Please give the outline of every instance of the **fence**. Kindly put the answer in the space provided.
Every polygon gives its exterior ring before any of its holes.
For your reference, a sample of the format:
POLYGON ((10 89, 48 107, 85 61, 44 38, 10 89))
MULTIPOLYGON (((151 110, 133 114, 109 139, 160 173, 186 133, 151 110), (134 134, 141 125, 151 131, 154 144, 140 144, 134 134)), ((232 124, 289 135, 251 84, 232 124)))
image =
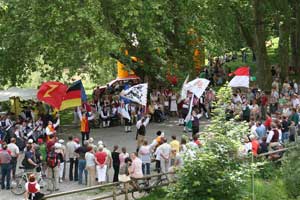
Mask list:
MULTIPOLYGON (((129 195, 130 193, 138 191, 138 189, 145 190, 149 191, 154 188, 168 185, 169 184, 174 182, 174 180, 172 181, 168 181, 167 183, 154 185, 143 188, 129 189, 129 185, 131 182, 135 182, 141 180, 149 180, 156 177, 160 178, 161 177, 165 175, 167 176, 175 174, 170 172, 168 173, 162 173, 153 175, 145 176, 141 178, 135 180, 131 180, 128 182, 121 182, 111 183, 100 185, 74 190, 58 193, 48 195, 43 198, 45 200, 51 199, 52 198, 61 197, 69 195, 88 191, 112 187, 111 192, 110 194, 99 196, 93 198, 89 200, 99 200, 111 198, 114 200, 118 199, 117 198, 117 196, 124 195, 124 199, 127 200, 129 199, 129 195), (123 185, 123 191, 118 188, 120 186, 123 185)), ((297 147, 297 145, 286 148, 285 148, 265 153, 261 154, 255 157, 252 154, 252 161, 253 163, 256 158, 261 158, 274 154, 286 151, 297 147)), ((255 195, 254 184, 254 172, 252 175, 252 200, 255 200, 255 195)))
POLYGON ((152 175, 144 176, 144 177, 126 182, 121 182, 111 183, 89 187, 84 188, 80 189, 63 192, 52 194, 45 196, 44 196, 43 200, 46 200, 58 197, 62 197, 73 194, 90 191, 93 190, 107 188, 112 188, 110 194, 99 196, 93 198, 89 200, 99 200, 111 198, 114 200, 118 199, 117 198, 117 196, 124 195, 124 199, 127 200, 129 199, 129 194, 141 190, 145 190, 149 191, 154 188, 169 185, 169 184, 174 182, 174 180, 172 181, 168 180, 167 182, 161 184, 149 185, 147 187, 131 189, 130 190, 129 185, 132 183, 137 183, 137 181, 141 181, 150 180, 157 177, 157 178, 161 178, 163 176, 167 176, 174 175, 174 173, 170 172, 168 173, 163 173, 152 175), (122 186, 123 184, 123 189, 121 190, 118 186, 122 186))

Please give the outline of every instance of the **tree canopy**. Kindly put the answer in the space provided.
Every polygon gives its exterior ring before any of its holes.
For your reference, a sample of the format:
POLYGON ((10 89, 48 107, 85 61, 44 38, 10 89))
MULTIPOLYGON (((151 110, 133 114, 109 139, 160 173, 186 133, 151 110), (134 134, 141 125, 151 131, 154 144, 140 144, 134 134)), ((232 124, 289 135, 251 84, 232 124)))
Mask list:
POLYGON ((229 0, 225 2, 221 0, 191 0, 187 1, 173 0, 159 0, 155 1, 133 0, 126 1, 116 0, 43 1, 33 0, 22 1, 16 0, 1 0, 0 5, 0 33, 1 37, 0 54, 0 69, 2 76, 0 80, 1 84, 20 85, 29 77, 32 72, 39 71, 43 77, 50 79, 59 79, 67 68, 69 75, 87 73, 95 80, 105 80, 114 73, 116 65, 116 58, 122 61, 129 68, 134 69, 139 76, 154 79, 164 78, 169 74, 183 77, 188 73, 197 75, 195 68, 197 64, 194 57, 195 49, 199 54, 204 55, 204 48, 207 57, 219 55, 231 51, 237 51, 244 47, 249 47, 255 54, 257 58, 256 66, 258 85, 265 89, 269 87, 264 80, 271 80, 269 59, 265 47, 266 41, 272 37, 280 37, 278 53, 281 59, 279 64, 282 69, 283 78, 287 73, 288 64, 299 68, 300 64, 300 18, 299 13, 300 3, 295 0, 273 1, 260 0, 229 0), (131 62, 130 56, 138 57, 138 62, 131 62), (124 54, 125 50, 129 51, 128 56, 124 54))

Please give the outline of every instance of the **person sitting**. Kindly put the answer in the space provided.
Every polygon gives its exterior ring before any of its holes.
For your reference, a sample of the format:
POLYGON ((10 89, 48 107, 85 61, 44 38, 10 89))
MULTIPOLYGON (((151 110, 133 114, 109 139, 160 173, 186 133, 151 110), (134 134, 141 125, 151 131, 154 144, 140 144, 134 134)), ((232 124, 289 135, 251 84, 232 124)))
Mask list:
POLYGON ((28 181, 25 185, 26 192, 25 192, 24 196, 25 200, 39 200, 43 198, 44 196, 44 194, 40 192, 40 185, 37 183, 36 178, 34 174, 30 174, 29 177, 28 181))

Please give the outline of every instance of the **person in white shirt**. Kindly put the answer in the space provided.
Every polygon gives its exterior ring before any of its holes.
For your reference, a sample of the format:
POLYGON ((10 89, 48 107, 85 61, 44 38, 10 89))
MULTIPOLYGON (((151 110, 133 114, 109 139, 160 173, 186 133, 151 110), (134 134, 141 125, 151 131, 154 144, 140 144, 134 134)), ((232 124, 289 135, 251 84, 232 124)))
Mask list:
POLYGON ((266 143, 269 144, 269 150, 272 150, 272 147, 278 146, 279 145, 279 141, 281 141, 282 137, 281 131, 279 132, 275 124, 272 124, 271 127, 272 128, 271 131, 269 131, 267 138, 267 139, 266 143))
POLYGON ((160 158, 161 172, 163 173, 167 173, 170 166, 170 161, 171 149, 171 145, 167 143, 167 139, 163 138, 162 139, 164 143, 160 146, 160 158))
POLYGON ((147 144, 149 143, 146 141, 145 140, 143 144, 140 148, 138 154, 140 158, 142 161, 142 170, 144 175, 150 175, 151 156, 151 146, 147 144))
POLYGON ((19 148, 16 144, 16 138, 11 138, 11 142, 7 145, 7 149, 11 152, 11 158, 12 156, 11 163, 11 169, 12 171, 13 179, 15 179, 16 170, 17 162, 18 157, 20 152, 19 149, 19 148))
POLYGON ((297 108, 300 104, 300 102, 298 97, 295 93, 292 97, 291 101, 293 108, 297 108))
POLYGON ((66 160, 69 160, 69 180, 72 181, 73 181, 73 177, 75 181, 78 181, 78 157, 75 151, 79 146, 79 140, 78 138, 74 138, 74 141, 72 135, 71 137, 70 135, 69 140, 66 145, 66 160), (73 173, 73 169, 75 167, 74 171, 73 173))
POLYGON ((149 123, 150 119, 150 116, 147 116, 145 119, 144 117, 138 121, 136 125, 137 131, 136 137, 137 143, 137 151, 135 152, 138 152, 139 147, 143 144, 144 138, 146 134, 146 127, 149 123))

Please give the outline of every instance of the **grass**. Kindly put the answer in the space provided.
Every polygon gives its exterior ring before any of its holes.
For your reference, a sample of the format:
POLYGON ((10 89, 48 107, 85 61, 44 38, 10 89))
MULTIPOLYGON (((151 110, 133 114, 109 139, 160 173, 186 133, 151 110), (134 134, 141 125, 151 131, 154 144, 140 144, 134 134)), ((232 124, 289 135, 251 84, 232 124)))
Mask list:
MULTIPOLYGON (((297 200, 295 199, 289 198, 285 189, 283 181, 279 178, 277 178, 270 180, 265 180, 258 178, 255 181, 255 185, 254 189, 255 193, 255 200, 297 200)), ((143 198, 140 199, 143 200, 155 200, 159 199, 164 200, 171 200, 166 197, 167 193, 165 190, 161 189, 152 192, 147 196, 143 198)), ((251 194, 252 189, 251 185, 251 181, 249 181, 249 183, 245 189, 245 191, 248 195, 247 196, 244 200, 252 200, 252 192, 251 194)))
POLYGON ((166 197, 167 193, 165 189, 164 191, 164 188, 160 188, 160 189, 155 190, 151 192, 148 196, 142 198, 139 200, 159 200, 157 199, 164 200, 172 200, 166 197))
MULTIPOLYGON (((229 62, 225 64, 226 67, 231 69, 231 71, 233 71, 237 68, 241 66, 249 66, 251 69, 253 74, 255 73, 256 63, 252 61, 252 53, 249 48, 248 50, 247 48, 247 62, 242 62, 241 55, 240 51, 238 54, 238 59, 234 61, 229 62)), ((267 50, 269 61, 271 65, 278 64, 278 58, 277 53, 279 38, 277 37, 278 38, 273 38, 269 41, 272 41, 272 45, 268 47, 267 46, 267 50)))

